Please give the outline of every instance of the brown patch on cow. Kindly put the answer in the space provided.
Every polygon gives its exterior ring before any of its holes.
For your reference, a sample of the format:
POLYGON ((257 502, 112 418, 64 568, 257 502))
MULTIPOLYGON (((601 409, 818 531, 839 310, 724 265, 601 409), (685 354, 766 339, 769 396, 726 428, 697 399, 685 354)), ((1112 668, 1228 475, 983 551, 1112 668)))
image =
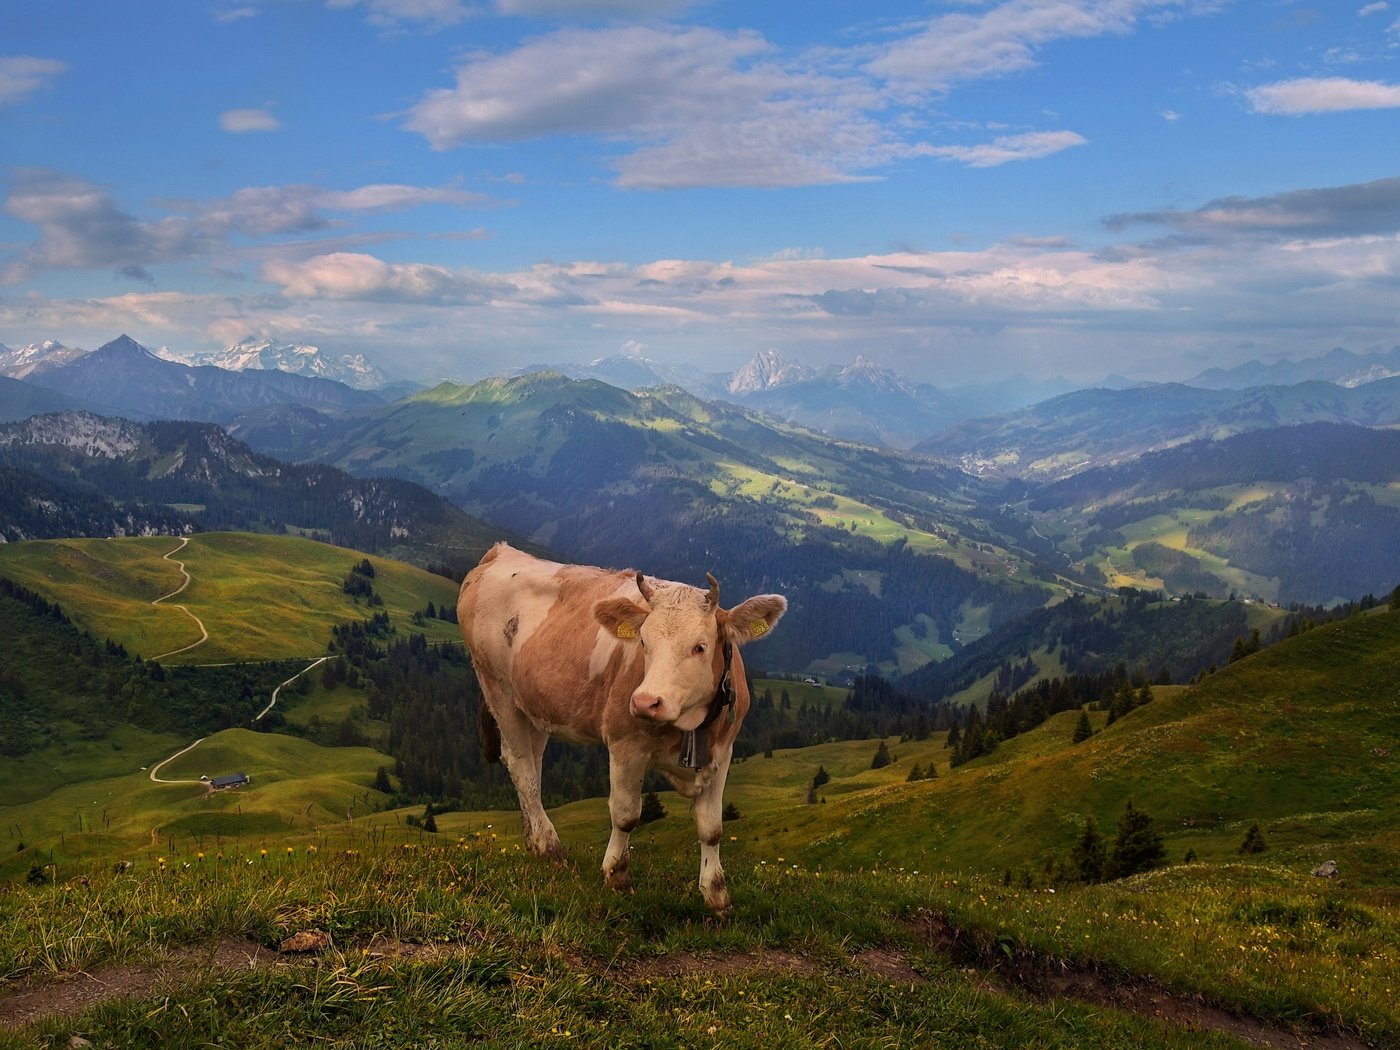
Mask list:
POLYGON ((503 634, 507 647, 512 647, 519 627, 519 616, 517 614, 510 617, 506 622, 503 629, 503 634))

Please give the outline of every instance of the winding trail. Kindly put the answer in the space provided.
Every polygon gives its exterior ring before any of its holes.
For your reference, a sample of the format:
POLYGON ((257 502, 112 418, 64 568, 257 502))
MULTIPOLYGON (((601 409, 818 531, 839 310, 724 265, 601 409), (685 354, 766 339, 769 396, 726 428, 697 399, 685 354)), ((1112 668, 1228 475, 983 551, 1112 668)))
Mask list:
MULTIPOLYGON (((189 537, 181 537, 181 544, 163 556, 163 560, 169 560, 178 566, 185 580, 178 588, 154 600, 149 604, 156 605, 183 592, 193 581, 183 562, 173 557, 189 543, 189 537)), ((206 738, 202 737, 150 768, 150 778, 152 782, 166 784, 202 784, 200 780, 171 780, 158 777, 159 770, 170 762, 192 750, 206 738)), ((281 689, 327 660, 328 656, 321 656, 280 684, 273 690, 269 703, 251 720, 255 723, 267 715, 275 706, 281 689)), ((210 636, 203 622, 183 604, 172 604, 172 608, 179 609, 192 619, 200 629, 202 636, 199 640, 186 646, 148 658, 154 661, 192 649, 208 641, 210 636)))
POLYGON ((162 767, 193 749, 204 740, 203 736, 150 768, 150 780, 156 783, 171 784, 202 784, 200 780, 169 780, 161 778, 157 774, 162 767))
MULTIPOLYGON (((202 637, 194 643, 148 658, 152 661, 157 661, 192 649, 208 641, 209 634, 202 620, 194 614, 184 604, 173 604, 169 607, 178 609, 193 620, 200 630, 202 637)), ((151 605, 156 605, 183 592, 191 584, 192 579, 183 562, 172 557, 189 543, 189 537, 181 537, 180 545, 163 556, 163 560, 171 560, 179 569, 185 581, 173 591, 152 601, 151 605)))
POLYGON ((278 685, 273 691, 268 705, 254 717, 253 722, 259 721, 272 710, 276 703, 281 689, 290 684, 295 680, 326 661, 330 657, 322 656, 313 661, 306 667, 299 671, 290 678, 278 685))
MULTIPOLYGON (((273 690, 269 703, 251 720, 255 723, 268 714, 276 704, 280 691, 300 677, 326 661, 329 656, 321 656, 281 683, 273 690)), ((156 783, 169 784, 203 784, 198 780, 172 780, 161 778, 157 775, 160 769, 175 759, 189 752, 205 739, 203 736, 150 768, 150 780, 156 783)))

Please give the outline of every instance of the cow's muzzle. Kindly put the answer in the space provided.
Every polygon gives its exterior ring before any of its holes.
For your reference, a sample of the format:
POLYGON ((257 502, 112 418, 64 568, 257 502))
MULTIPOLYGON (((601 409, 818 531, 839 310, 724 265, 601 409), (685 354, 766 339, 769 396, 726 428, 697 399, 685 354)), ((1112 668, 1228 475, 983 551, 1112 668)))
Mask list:
POLYGON ((631 697, 631 710, 633 715, 637 717, 660 721, 666 720, 665 701, 662 697, 637 690, 631 697))

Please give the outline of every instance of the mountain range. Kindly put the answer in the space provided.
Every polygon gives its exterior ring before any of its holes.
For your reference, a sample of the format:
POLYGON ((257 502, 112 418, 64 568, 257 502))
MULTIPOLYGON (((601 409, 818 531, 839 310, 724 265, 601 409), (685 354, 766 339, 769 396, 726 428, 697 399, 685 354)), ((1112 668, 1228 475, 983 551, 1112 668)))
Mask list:
POLYGON ((967 471, 1053 481, 1095 467, 1125 462, 1144 453, 1196 440, 1216 440, 1243 432, 1311 422, 1339 422, 1371 427, 1400 424, 1400 376, 1349 388, 1317 380, 1288 386, 1206 390, 1181 384, 1162 384, 1117 390, 1096 389, 1072 392, 1016 412, 962 423, 916 445, 915 451, 956 461, 967 471))
POLYGON ((1255 360, 1228 369, 1214 368, 1202 372, 1186 381, 1187 385, 1208 389, 1239 389, 1248 387, 1286 385, 1318 380, 1349 388, 1400 375, 1400 344, 1386 352, 1368 355, 1360 355, 1342 348, 1335 348, 1324 355, 1297 361, 1285 360, 1267 364, 1255 360))
MULTIPOLYGON (((769 649, 783 667, 879 667, 901 672, 945 658, 995 626, 1072 590, 1138 586, 1223 597, 1231 592, 1265 601, 1324 603, 1394 586, 1400 481, 1383 427, 1400 422, 1400 376, 1350 388, 1319 382, 1241 390, 1206 390, 1173 384, 1078 391, 1005 415, 958 424, 909 453, 832 438, 764 411, 697 397, 674 384, 631 391, 551 372, 437 387, 391 403, 332 381, 263 370, 241 372, 165 361, 124 337, 79 358, 0 384, 0 417, 100 403, 106 415, 171 417, 220 423, 247 454, 330 466, 364 479, 401 478, 485 522, 574 560, 635 565, 671 578, 694 580, 721 569, 735 588, 790 591, 802 608, 799 629, 769 649)), ((746 400, 809 393, 807 409, 835 397, 893 420, 898 405, 928 406, 934 396, 863 360, 824 375, 766 353, 728 381, 746 400)), ((169 505, 210 505, 210 497, 137 486, 109 464, 89 470, 52 458, 6 464, 61 485, 81 475, 99 496, 106 476, 119 532, 148 527, 135 508, 150 507, 150 528, 167 529, 169 505)), ((261 498, 247 490, 239 513, 253 528, 319 528, 274 485, 261 498), (260 499, 281 509, 269 518, 248 511, 260 499)), ((33 505, 11 530, 11 536, 36 534, 33 505)))
POLYGON ((193 366, 165 360, 124 334, 94 351, 77 356, 43 360, 29 371, 24 382, 51 390, 80 403, 111 414, 143 419, 195 419, 227 423, 245 411, 270 404, 299 404, 335 411, 381 403, 379 397, 332 380, 299 376, 276 370, 231 371, 210 365, 193 366))
POLYGON ((378 390, 388 385, 388 379, 380 369, 361 354, 327 355, 314 345, 284 343, 248 336, 221 351, 208 353, 182 354, 163 348, 156 353, 164 359, 191 366, 207 365, 238 372, 253 370, 274 371, 337 381, 358 390, 378 390))
POLYGON ((456 571, 475 562, 501 533, 420 486, 395 478, 360 479, 328 466, 286 464, 259 454, 214 424, 194 422, 138 422, 63 411, 0 426, 0 541, 81 536, 176 534, 209 529, 311 533, 343 545, 424 565, 449 565, 456 571))

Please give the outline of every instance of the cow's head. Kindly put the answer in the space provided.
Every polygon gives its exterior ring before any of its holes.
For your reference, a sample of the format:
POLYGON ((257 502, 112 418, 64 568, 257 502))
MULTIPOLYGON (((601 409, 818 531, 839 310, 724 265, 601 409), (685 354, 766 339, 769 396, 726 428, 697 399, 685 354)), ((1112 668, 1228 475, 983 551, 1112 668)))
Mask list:
POLYGON ((767 635, 786 610, 786 599, 774 594, 753 596, 730 610, 719 607, 719 586, 711 575, 708 590, 672 583, 649 582, 639 571, 635 580, 643 602, 622 596, 598 602, 594 616, 615 638, 644 649, 644 675, 630 699, 632 715, 692 731, 703 721, 719 687, 724 669, 724 642, 740 645, 767 635))

